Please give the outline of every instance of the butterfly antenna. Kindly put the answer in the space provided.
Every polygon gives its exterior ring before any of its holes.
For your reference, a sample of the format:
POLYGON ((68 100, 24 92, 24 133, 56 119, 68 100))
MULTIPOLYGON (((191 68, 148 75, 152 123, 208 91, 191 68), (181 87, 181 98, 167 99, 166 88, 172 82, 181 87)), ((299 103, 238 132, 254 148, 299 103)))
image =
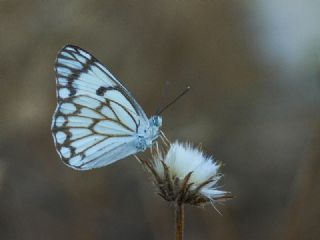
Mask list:
POLYGON ((185 90, 176 97, 170 102, 160 110, 156 112, 156 115, 160 115, 162 113, 168 108, 172 105, 183 96, 190 90, 190 86, 187 86, 185 90))
POLYGON ((163 86, 161 95, 158 107, 156 108, 155 115, 157 115, 157 114, 160 110, 160 108, 166 96, 167 91, 166 91, 169 84, 169 81, 166 81, 163 86))

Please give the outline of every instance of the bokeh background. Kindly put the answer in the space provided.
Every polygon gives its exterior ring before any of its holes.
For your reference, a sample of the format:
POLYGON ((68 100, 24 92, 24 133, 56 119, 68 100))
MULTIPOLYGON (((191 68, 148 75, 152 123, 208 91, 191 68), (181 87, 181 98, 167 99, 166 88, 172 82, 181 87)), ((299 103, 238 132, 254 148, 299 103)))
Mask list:
POLYGON ((188 85, 193 88, 186 96, 164 113, 164 130, 169 138, 202 143, 204 149, 225 164, 222 186, 233 193, 237 198, 217 206, 224 216, 218 215, 212 207, 202 209, 186 207, 186 239, 223 239, 228 240, 267 239, 320 240, 320 114, 320 40, 319 15, 320 1, 308 0, 229 1, 225 0, 101 1, 52 1, 11 1, 1 0, 0 6, 0 239, 98 239, 173 239, 173 209, 156 194, 148 176, 132 156, 105 168, 84 172, 73 171, 62 164, 55 150, 50 130, 51 117, 56 105, 54 63, 57 52, 64 45, 70 43, 88 50, 104 63, 130 90, 149 115, 158 107, 164 83, 169 82, 166 93, 169 100, 188 85))

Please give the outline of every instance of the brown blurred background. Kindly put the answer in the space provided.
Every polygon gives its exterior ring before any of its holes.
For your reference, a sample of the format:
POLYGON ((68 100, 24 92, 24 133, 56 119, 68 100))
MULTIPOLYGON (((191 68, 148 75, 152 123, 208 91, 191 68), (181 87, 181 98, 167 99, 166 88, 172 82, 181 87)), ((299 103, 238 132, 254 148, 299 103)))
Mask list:
POLYGON ((319 113, 320 67, 320 1, 306 0, 234 1, 221 0, 105 1, 9 1, 1 0, 0 5, 0 221, 0 239, 102 239, 173 239, 173 219, 172 208, 154 193, 153 186, 134 158, 130 157, 104 168, 86 172, 78 172, 64 166, 55 151, 50 131, 51 117, 56 105, 54 63, 58 49, 68 43, 80 46, 95 55, 126 85, 150 116, 158 105, 164 82, 170 82, 167 92, 168 97, 173 97, 187 85, 193 87, 189 94, 164 113, 164 130, 169 138, 202 143, 206 151, 225 163, 223 188, 232 192, 236 198, 219 207, 224 216, 218 215, 212 207, 202 209, 186 207, 186 239, 223 239, 227 240, 268 239, 320 239, 320 117, 319 113))

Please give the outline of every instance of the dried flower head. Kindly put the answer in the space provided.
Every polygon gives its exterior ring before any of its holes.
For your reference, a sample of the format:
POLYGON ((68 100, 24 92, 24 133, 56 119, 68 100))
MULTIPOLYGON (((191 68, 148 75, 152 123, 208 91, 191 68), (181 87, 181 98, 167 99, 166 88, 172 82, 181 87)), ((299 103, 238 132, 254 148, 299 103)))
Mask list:
POLYGON ((219 171, 221 165, 216 163, 212 157, 204 155, 204 153, 198 148, 193 147, 191 144, 175 142, 171 144, 162 134, 162 141, 154 146, 152 149, 152 157, 151 161, 145 161, 139 160, 146 169, 152 174, 155 185, 157 186, 159 195, 168 201, 177 203, 178 205, 183 204, 189 204, 197 206, 201 206, 207 203, 213 203, 231 198, 233 196, 228 192, 217 189, 217 184, 222 176, 219 171))

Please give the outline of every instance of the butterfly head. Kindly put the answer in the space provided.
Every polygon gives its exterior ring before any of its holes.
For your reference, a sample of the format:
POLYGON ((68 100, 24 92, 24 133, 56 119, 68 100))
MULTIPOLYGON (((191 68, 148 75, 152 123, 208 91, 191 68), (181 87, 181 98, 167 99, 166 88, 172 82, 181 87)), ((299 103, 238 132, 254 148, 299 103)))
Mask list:
POLYGON ((159 129, 162 125, 162 117, 158 115, 155 115, 150 118, 150 123, 152 127, 155 127, 159 129))
POLYGON ((151 143, 157 139, 159 135, 159 129, 161 128, 162 124, 162 117, 158 115, 154 115, 149 119, 150 127, 150 137, 151 143))

